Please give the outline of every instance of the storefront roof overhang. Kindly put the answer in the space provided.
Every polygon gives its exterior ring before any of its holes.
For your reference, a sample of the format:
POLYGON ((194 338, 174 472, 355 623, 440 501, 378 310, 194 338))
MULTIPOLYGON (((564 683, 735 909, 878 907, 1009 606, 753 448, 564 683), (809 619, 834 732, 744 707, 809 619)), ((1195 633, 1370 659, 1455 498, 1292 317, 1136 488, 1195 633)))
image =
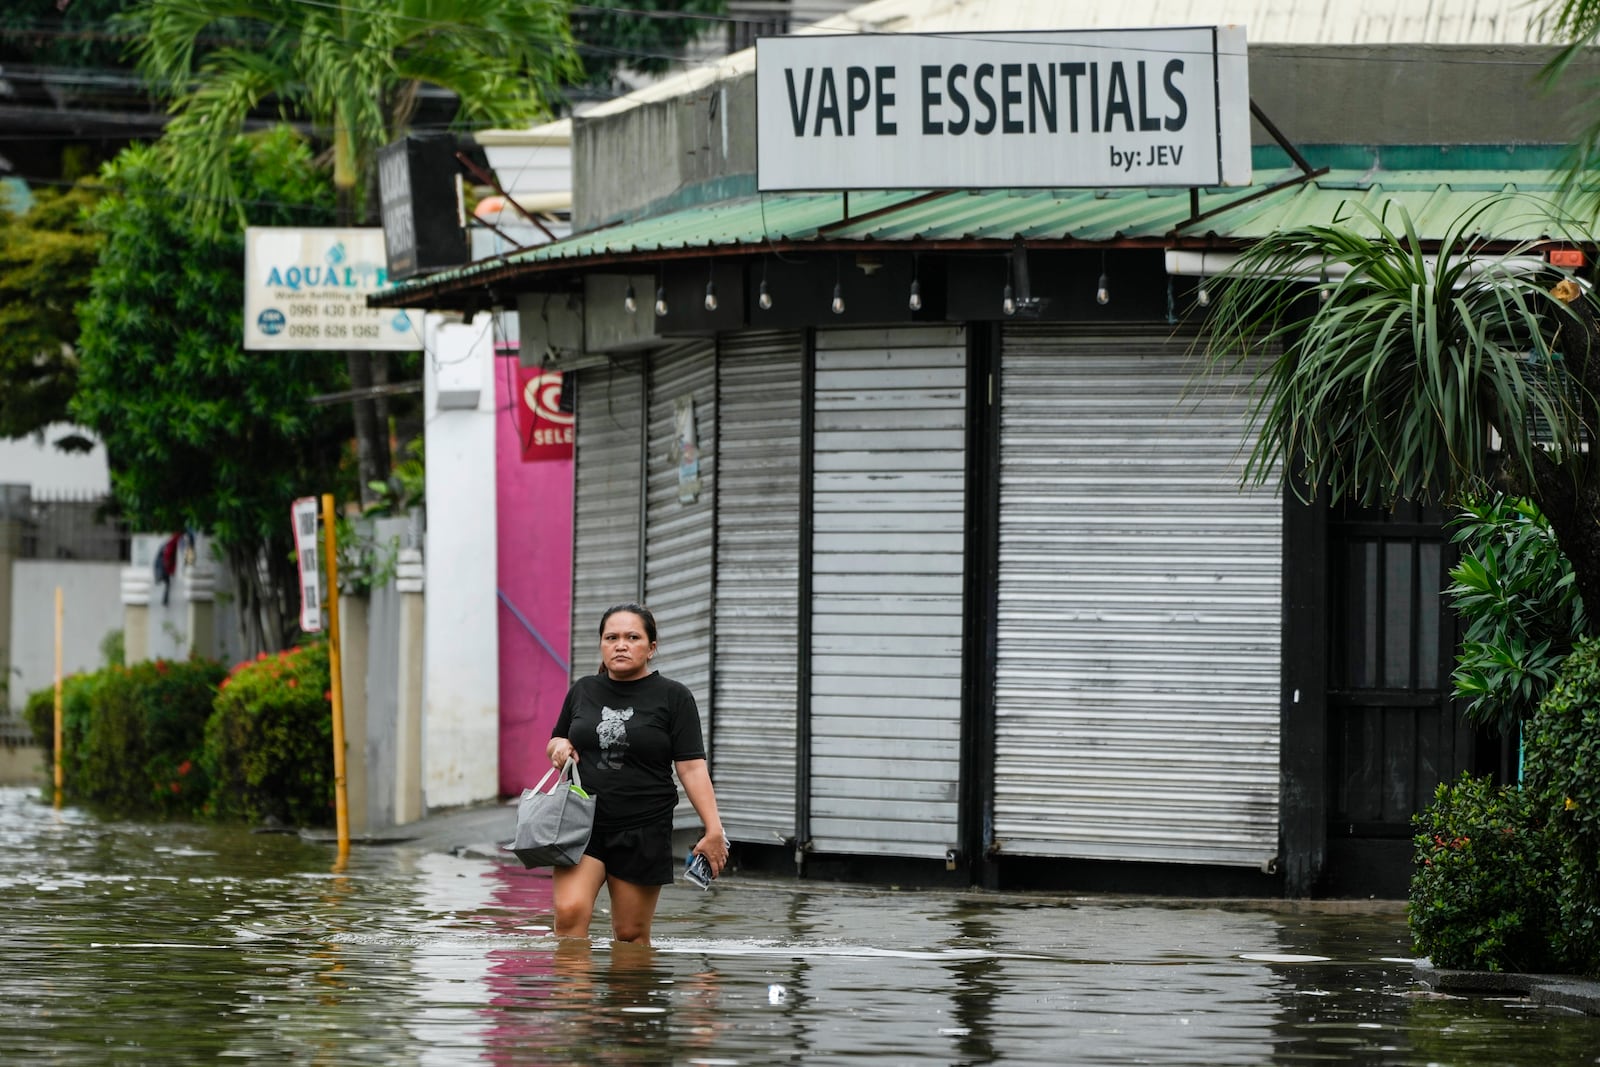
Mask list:
POLYGON ((801 250, 956 252, 1024 244, 1031 249, 1100 247, 1237 248, 1281 230, 1338 223, 1359 231, 1373 229, 1358 204, 1398 225, 1396 208, 1404 208, 1424 245, 1437 242, 1470 211, 1481 209, 1468 236, 1504 247, 1542 241, 1567 242, 1573 238, 1558 206, 1559 177, 1549 169, 1323 169, 1311 175, 1291 168, 1258 174, 1253 186, 1228 189, 1017 190, 766 194, 686 208, 596 230, 404 282, 368 298, 371 306, 452 307, 481 299, 483 294, 558 289, 584 273, 642 271, 673 259, 741 257, 801 250))

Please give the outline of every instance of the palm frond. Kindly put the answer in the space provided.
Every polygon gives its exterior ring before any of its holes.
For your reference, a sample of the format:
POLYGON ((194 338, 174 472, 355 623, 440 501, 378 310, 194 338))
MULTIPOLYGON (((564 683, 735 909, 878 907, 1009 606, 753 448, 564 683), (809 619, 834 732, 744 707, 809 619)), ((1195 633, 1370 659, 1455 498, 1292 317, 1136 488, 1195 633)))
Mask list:
POLYGON ((1489 201, 1453 221, 1430 257, 1409 214, 1397 207, 1392 221, 1358 205, 1333 225, 1306 227, 1269 236, 1246 251, 1220 281, 1207 351, 1212 365, 1233 367, 1266 345, 1279 352, 1257 380, 1263 394, 1254 412, 1256 436, 1244 477, 1259 482, 1279 471, 1294 473, 1302 492, 1322 489, 1372 505, 1407 499, 1449 499, 1489 483, 1497 469, 1490 438, 1498 433, 1506 460, 1532 478, 1536 453, 1574 456, 1582 433, 1579 404, 1534 369, 1554 358, 1549 341, 1555 323, 1572 313, 1545 290, 1553 278, 1530 269, 1523 249, 1491 254, 1480 231, 1489 201), (1543 428, 1544 440, 1528 431, 1535 423, 1543 428))
POLYGON ((195 197, 197 218, 215 221, 231 210, 240 215, 238 191, 229 161, 232 144, 252 110, 283 88, 282 69, 267 56, 252 52, 225 50, 208 57, 204 77, 192 91, 173 104, 174 117, 163 137, 175 184, 195 197))

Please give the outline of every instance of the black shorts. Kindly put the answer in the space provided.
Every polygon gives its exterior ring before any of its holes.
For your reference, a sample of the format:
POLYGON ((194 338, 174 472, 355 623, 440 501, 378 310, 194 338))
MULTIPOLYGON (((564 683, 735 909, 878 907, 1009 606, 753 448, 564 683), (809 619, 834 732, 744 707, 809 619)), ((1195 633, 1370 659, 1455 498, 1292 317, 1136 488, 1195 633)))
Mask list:
POLYGON ((671 884, 674 879, 674 859, 672 851, 672 817, 668 817, 642 826, 611 832, 594 832, 584 854, 596 858, 604 865, 608 876, 614 876, 631 883, 646 886, 671 884))

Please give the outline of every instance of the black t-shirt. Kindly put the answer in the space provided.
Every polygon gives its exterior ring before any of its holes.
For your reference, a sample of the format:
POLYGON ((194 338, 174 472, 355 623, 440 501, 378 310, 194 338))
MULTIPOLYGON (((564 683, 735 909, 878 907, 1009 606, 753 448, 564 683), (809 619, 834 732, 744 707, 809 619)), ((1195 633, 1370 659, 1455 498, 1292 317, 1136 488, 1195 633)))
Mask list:
POLYGON ((585 790, 596 797, 595 829, 607 832, 631 828, 670 816, 677 803, 677 790, 671 775, 674 761, 706 758, 695 698, 684 685, 654 672, 634 681, 616 681, 604 675, 581 676, 569 690, 551 737, 568 738, 579 754, 578 768, 585 790))

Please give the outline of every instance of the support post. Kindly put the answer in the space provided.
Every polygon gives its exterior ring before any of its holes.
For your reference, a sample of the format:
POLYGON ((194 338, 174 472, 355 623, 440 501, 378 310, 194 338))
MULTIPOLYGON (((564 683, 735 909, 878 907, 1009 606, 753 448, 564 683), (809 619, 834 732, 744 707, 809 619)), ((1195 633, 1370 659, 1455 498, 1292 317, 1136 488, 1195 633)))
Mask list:
POLYGON ((55 589, 54 636, 55 640, 54 700, 54 807, 61 808, 63 801, 64 774, 62 761, 63 741, 63 652, 64 630, 64 590, 59 584, 55 589))
POLYGON ((344 727, 348 742, 345 748, 347 794, 350 799, 349 824, 352 835, 358 836, 369 833, 372 828, 370 779, 368 773, 368 708, 367 681, 369 668, 371 627, 370 601, 364 593, 338 597, 340 618, 340 673, 349 678, 349 685, 342 686, 344 727))
POLYGON ((423 818, 422 755, 424 617, 424 571, 422 550, 416 547, 402 547, 397 560, 396 585, 400 598, 397 720, 395 770, 395 820, 400 826, 423 818))
POLYGON ((339 857, 342 862, 349 852, 349 826, 346 776, 341 664, 340 660, 339 599, 337 580, 337 544, 333 495, 322 494, 322 507, 328 592, 325 600, 329 614, 329 658, 335 788, 336 827, 339 857))
POLYGON ((124 663, 129 666, 149 659, 149 605, 153 583, 150 564, 146 562, 122 568, 120 579, 121 598, 123 609, 124 663))
POLYGON ((8 510, 6 495, 7 486, 0 485, 0 701, 7 707, 11 706, 9 684, 12 677, 12 644, 13 562, 21 557, 22 522, 8 510))
POLYGON ((208 561, 204 561, 196 550, 193 561, 185 560, 182 575, 184 587, 190 655, 210 659, 218 656, 215 609, 216 581, 216 568, 208 561))

